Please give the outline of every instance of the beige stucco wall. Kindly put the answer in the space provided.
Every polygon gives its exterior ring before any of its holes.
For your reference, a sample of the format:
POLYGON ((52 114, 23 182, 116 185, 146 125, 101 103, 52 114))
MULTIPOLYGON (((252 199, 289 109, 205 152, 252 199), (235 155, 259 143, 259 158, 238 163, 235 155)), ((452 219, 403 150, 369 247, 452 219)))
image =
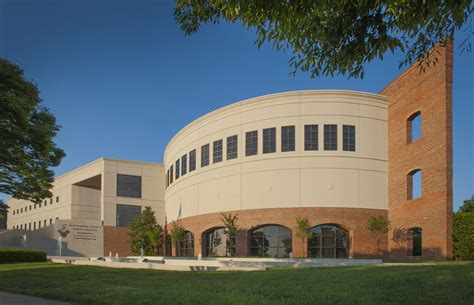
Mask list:
POLYGON ((165 183, 165 173, 163 164, 117 160, 109 159, 105 159, 104 170, 102 177, 102 189, 104 190, 102 200, 102 219, 105 225, 112 226, 116 226, 116 204, 122 204, 142 206, 142 210, 148 206, 152 207, 159 223, 164 225, 165 217, 164 201, 165 183), (117 174, 135 175, 142 177, 142 199, 116 196, 117 182, 117 174))
POLYGON ((236 103, 212 112, 194 121, 182 129, 168 144, 164 157, 165 168, 169 169, 178 158, 196 148, 196 170, 174 181, 168 188, 165 194, 167 222, 172 221, 179 216, 186 217, 209 213, 250 209, 293 207, 338 207, 387 209, 387 99, 379 95, 359 92, 339 91, 299 91, 263 96, 236 103), (304 151, 304 124, 319 124, 319 151, 304 151), (338 151, 324 151, 323 124, 338 124, 338 151), (294 152, 281 152, 281 126, 295 125, 296 148, 294 152), (356 125, 356 152, 342 151, 342 124, 356 125), (276 127, 276 153, 262 154, 262 129, 276 127), (245 132, 258 130, 258 155, 245 157, 245 132), (238 134, 238 159, 226 160, 226 137, 238 134), (223 139, 223 161, 212 165, 212 141, 223 139), (200 167, 201 146, 210 143, 210 166, 200 167))
POLYGON ((34 204, 28 201, 12 199, 8 200, 10 211, 8 219, 8 229, 21 225, 41 221, 41 228, 44 224, 45 219, 49 225, 51 219, 55 222, 56 218, 65 219, 103 221, 105 225, 116 226, 116 204, 138 205, 142 207, 149 206, 155 211, 158 221, 164 225, 164 200, 165 178, 163 164, 101 158, 71 171, 56 178, 53 184, 53 203, 50 205, 50 199, 45 199, 40 207, 34 208, 34 204), (116 196, 117 180, 117 174, 137 175, 142 177, 142 198, 138 199, 116 196), (100 175, 100 190, 74 185, 80 182, 99 175, 100 175), (13 211, 21 210, 27 208, 26 212, 13 215, 13 211), (58 195, 60 202, 55 202, 58 195), (28 209, 31 204, 31 210, 28 209))

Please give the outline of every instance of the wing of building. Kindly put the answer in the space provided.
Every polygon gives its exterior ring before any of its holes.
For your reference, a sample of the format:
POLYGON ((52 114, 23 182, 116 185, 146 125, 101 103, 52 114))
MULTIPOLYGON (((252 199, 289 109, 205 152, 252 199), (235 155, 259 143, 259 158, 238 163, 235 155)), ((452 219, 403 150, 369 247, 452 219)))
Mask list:
MULTIPOLYGON (((409 68, 378 94, 340 90, 318 90, 286 92, 258 97, 232 104, 200 117, 183 128, 171 139, 164 152, 164 164, 100 159, 57 178, 53 191, 54 197, 38 205, 23 201, 9 200, 13 212, 8 219, 8 228, 25 235, 28 243, 27 235, 51 225, 52 237, 65 223, 57 220, 69 221, 76 226, 82 222, 98 224, 99 254, 119 253, 123 255, 130 254, 127 231, 131 221, 148 205, 153 208, 161 225, 167 226, 176 221, 186 229, 185 239, 169 246, 169 254, 183 256, 252 256, 287 257, 292 253, 296 257, 333 258, 359 258, 374 257, 380 254, 396 258, 415 258, 446 259, 452 256, 451 226, 452 210, 452 44, 442 49, 437 64, 421 73, 416 65, 409 68), (380 239, 366 227, 372 216, 390 219, 390 231, 380 239), (296 219, 306 217, 312 228, 311 238, 303 242, 296 234, 296 219), (237 216, 238 229, 235 236, 229 237, 224 233, 223 214, 237 216)), ((81 253, 79 244, 73 250, 81 253)))

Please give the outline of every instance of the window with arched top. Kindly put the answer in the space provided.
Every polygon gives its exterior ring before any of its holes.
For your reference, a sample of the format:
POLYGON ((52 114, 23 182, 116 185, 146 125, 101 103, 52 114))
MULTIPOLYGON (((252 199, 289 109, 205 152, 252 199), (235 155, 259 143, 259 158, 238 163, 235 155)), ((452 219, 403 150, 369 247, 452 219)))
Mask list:
POLYGON ((422 256, 422 228, 418 227, 413 228, 409 229, 408 240, 408 255, 415 256, 422 256))
POLYGON ((203 238, 205 242, 205 256, 212 257, 235 256, 236 251, 235 244, 235 237, 231 239, 228 238, 225 233, 224 228, 215 228, 208 231, 204 234, 203 238))
POLYGON ((268 257, 277 257, 284 258, 289 257, 289 253, 292 252, 292 234, 291 230, 285 227, 277 225, 266 225, 256 229, 251 232, 250 253, 251 256, 268 257))
POLYGON ((349 254, 349 232, 346 230, 336 225, 320 225, 311 229, 311 236, 308 240, 308 256, 316 258, 347 258, 349 254))
POLYGON ((408 195, 407 199, 410 200, 414 199, 419 198, 422 196, 422 173, 421 169, 415 169, 410 172, 407 177, 407 195, 408 195))
POLYGON ((176 242, 176 256, 183 256, 190 257, 194 256, 194 235, 191 231, 186 231, 184 235, 184 239, 180 241, 176 242))
POLYGON ((407 123, 407 144, 413 142, 417 141, 421 136, 422 128, 422 121, 421 112, 418 111, 413 114, 408 118, 407 123))

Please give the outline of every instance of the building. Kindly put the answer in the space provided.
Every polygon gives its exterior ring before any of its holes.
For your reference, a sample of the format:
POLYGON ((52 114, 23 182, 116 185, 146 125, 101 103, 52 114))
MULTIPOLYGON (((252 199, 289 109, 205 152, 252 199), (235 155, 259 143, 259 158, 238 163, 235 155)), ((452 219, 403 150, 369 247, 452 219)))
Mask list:
POLYGON ((8 202, 16 212, 10 219, 9 228, 30 230, 30 223, 61 217, 69 219, 90 217, 103 223, 104 254, 127 251, 126 229, 120 228, 122 219, 130 219, 141 210, 137 207, 152 206, 158 216, 159 222, 168 227, 177 220, 186 230, 185 239, 172 245, 172 254, 183 256, 257 256, 288 257, 291 252, 295 257, 332 258, 358 258, 375 257, 380 253, 386 257, 405 258, 448 259, 452 257, 451 223, 452 219, 452 44, 442 49, 436 65, 421 73, 416 65, 410 67, 378 94, 339 90, 297 91, 262 96, 229 105, 201 117, 187 125, 172 138, 164 152, 164 165, 109 160, 115 165, 107 165, 108 159, 96 161, 98 169, 92 174, 87 174, 89 165, 58 178, 51 204, 31 210, 31 204, 22 202, 8 202), (366 227, 371 216, 383 216, 390 220, 392 229, 381 239, 379 252, 376 238, 366 227), (234 240, 228 241, 223 230, 222 213, 238 216, 239 229, 234 240), (295 234, 296 218, 307 217, 312 227, 312 237, 304 243, 295 234), (121 182, 135 195, 141 191, 142 197, 134 200, 129 192, 121 193, 121 182), (68 195, 59 194, 59 185, 67 185, 68 195), (73 201, 82 191, 90 199, 73 201), (61 209, 61 197, 70 207, 61 209), (141 178, 141 189, 136 186, 141 178), (88 202, 95 202, 90 208, 88 202))
MULTIPOLYGON (((101 158, 67 173, 57 178, 52 189, 53 197, 49 198, 38 204, 23 200, 10 199, 7 203, 10 207, 8 229, 19 230, 25 236, 25 240, 33 242, 33 238, 27 238, 34 230, 38 235, 42 231, 53 240, 57 230, 66 224, 69 230, 73 227, 78 229, 85 225, 91 225, 95 228, 100 227, 99 231, 94 231, 95 244, 92 251, 83 252, 84 242, 88 240, 80 237, 87 232, 74 232, 67 238, 75 238, 75 241, 69 240, 67 247, 63 247, 63 252, 68 249, 78 254, 101 256, 105 253, 112 253, 130 254, 128 243, 128 228, 132 220, 146 207, 151 207, 160 223, 164 223, 165 219, 164 208, 164 187, 165 183, 164 170, 161 164, 101 158), (77 240, 81 242, 73 248, 72 244, 77 240)), ((55 254, 57 241, 52 241, 50 246, 35 245, 47 250, 49 254, 55 254)))

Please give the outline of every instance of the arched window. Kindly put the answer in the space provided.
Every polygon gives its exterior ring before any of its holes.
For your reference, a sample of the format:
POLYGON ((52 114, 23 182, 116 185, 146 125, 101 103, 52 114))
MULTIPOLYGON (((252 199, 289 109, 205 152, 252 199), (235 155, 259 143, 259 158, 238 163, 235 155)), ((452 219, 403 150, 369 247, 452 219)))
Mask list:
POLYGON ((409 230, 409 234, 408 255, 415 256, 422 256, 422 228, 418 227, 414 227, 416 228, 412 228, 409 230))
POLYGON ((349 253, 349 236, 348 231, 338 226, 334 225, 322 225, 315 227, 311 230, 312 234, 312 237, 308 239, 308 256, 318 258, 347 258, 349 253))
POLYGON ((208 231, 204 234, 205 246, 205 255, 210 257, 229 256, 235 256, 236 251, 235 250, 235 238, 228 239, 224 232, 224 228, 215 228, 208 231))
POLYGON ((289 253, 292 252, 292 234, 291 230, 282 226, 274 225, 269 225, 258 228, 251 232, 250 253, 251 256, 268 257, 281 257, 279 258, 289 257, 289 253))
POLYGON ((407 190, 408 200, 414 199, 418 198, 422 196, 422 173, 421 169, 415 169, 410 172, 407 177, 407 190))
POLYGON ((179 256, 185 256, 190 257, 194 256, 194 235, 191 231, 187 231, 186 230, 185 235, 183 240, 176 243, 176 255, 179 256))
POLYGON ((407 144, 413 142, 417 141, 421 136, 422 129, 421 122, 422 124, 421 117, 421 112, 416 112, 409 117, 407 121, 407 144))

